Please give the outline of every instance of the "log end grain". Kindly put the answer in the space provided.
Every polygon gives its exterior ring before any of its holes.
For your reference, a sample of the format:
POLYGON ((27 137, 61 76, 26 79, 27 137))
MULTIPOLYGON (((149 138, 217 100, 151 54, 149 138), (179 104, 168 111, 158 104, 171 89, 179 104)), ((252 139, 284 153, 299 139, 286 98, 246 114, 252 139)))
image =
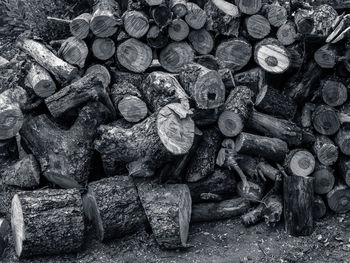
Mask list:
POLYGON ((312 175, 313 178, 314 176, 314 190, 316 194, 326 194, 333 189, 334 184, 335 182, 335 178, 332 169, 328 167, 324 167, 320 166, 312 175))
POLYGON ((260 10, 262 6, 262 1, 260 0, 238 0, 237 2, 239 10, 243 13, 248 15, 252 15, 258 13, 260 10))
POLYGON ((339 130, 340 126, 340 122, 337 114, 334 109, 328 106, 324 105, 321 105, 317 107, 313 113, 312 118, 313 125, 316 131, 324 135, 332 135, 336 133, 339 130))
POLYGON ((192 62, 194 59, 194 50, 185 42, 175 42, 170 44, 163 49, 161 51, 159 57, 159 61, 163 68, 170 72, 175 73, 176 73, 180 72, 182 67, 188 63, 192 62))
POLYGON ((290 174, 291 175, 307 177, 309 175, 314 171, 315 167, 315 159, 314 157, 309 151, 300 149, 296 149, 296 150, 291 151, 287 156, 285 160, 285 168, 290 174))
POLYGON ((247 18, 245 22, 247 31, 249 35, 250 36, 255 39, 262 39, 266 37, 270 33, 271 29, 269 21, 263 16, 261 15, 257 15, 257 14, 251 16, 247 18))
POLYGON ((99 38, 95 39, 92 45, 92 52, 95 57, 100 60, 107 60, 111 58, 115 53, 116 47, 115 49, 115 44, 113 40, 109 38, 99 38))
POLYGON ((327 195, 327 201, 329 208, 333 211, 337 213, 345 213, 349 211, 350 211, 350 188, 342 183, 338 183, 327 195))
POLYGON ((144 119, 147 115, 148 111, 147 106, 144 101, 143 101, 139 98, 135 96, 126 96, 120 101, 118 105, 118 109, 121 114, 125 119, 126 120, 130 122, 138 122, 144 119))

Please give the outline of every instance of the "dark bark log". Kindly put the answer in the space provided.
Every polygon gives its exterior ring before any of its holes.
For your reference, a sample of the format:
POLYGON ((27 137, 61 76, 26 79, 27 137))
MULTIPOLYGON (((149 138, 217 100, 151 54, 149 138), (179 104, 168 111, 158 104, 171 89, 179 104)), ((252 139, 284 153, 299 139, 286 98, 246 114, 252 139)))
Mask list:
POLYGON ((260 156, 273 161, 283 161, 285 157, 288 152, 288 148, 287 143, 277 138, 273 138, 256 135, 243 132, 239 134, 236 140, 236 149, 237 153, 246 154, 257 156, 260 156))
POLYGON ((200 29, 201 28, 205 25, 207 19, 207 15, 205 11, 196 4, 191 2, 188 2, 187 5, 187 13, 185 16, 185 20, 188 25, 192 28, 196 30, 200 29))
POLYGON ((76 65, 82 68, 85 66, 85 62, 87 58, 89 52, 88 47, 84 41, 80 39, 74 37, 70 37, 64 41, 61 46, 58 52, 58 56, 59 56, 64 60, 69 63, 73 65, 76 65))
POLYGON ((36 117, 27 116, 20 134, 25 143, 40 163, 41 169, 46 179, 51 182, 64 188, 80 187, 79 184, 86 182, 89 176, 88 171, 93 152, 92 144, 96 134, 97 127, 107 119, 108 113, 106 108, 101 103, 92 103, 84 107, 80 112, 79 116, 72 127, 68 130, 63 130, 60 128, 45 115, 40 115, 36 117))
POLYGON ((280 175, 280 171, 272 166, 268 163, 266 161, 262 160, 257 164, 257 168, 256 168, 259 174, 260 173, 265 177, 263 178, 268 178, 273 181, 276 181, 280 175))
POLYGON ((313 187, 314 185, 313 178, 309 177, 297 176, 290 176, 285 178, 284 179, 284 209, 285 229, 287 233, 293 236, 306 236, 311 235, 314 229, 312 212, 313 204, 314 191, 313 187))
POLYGON ((14 136, 13 138, 5 140, 0 140, 0 166, 1 166, 12 161, 16 159, 18 159, 19 155, 16 139, 14 136))
POLYGON ((243 225, 247 226, 246 227, 257 224, 258 223, 263 220, 263 215, 264 205, 260 204, 262 205, 258 205, 257 207, 242 215, 241 218, 243 225))
POLYGON ((326 215, 327 211, 327 209, 324 201, 321 196, 317 195, 314 196, 313 206, 312 215, 313 213, 313 218, 316 220, 320 219, 326 215))
POLYGON ((107 60, 111 58, 112 58, 115 53, 116 47, 115 49, 115 44, 113 40, 109 38, 96 38, 93 43, 92 46, 92 52, 95 57, 100 60, 107 60))
POLYGON ((298 9, 294 16, 294 21, 297 27, 299 33, 304 35, 309 34, 311 33, 314 27, 314 21, 312 17, 312 11, 303 9, 298 9))
POLYGON ((187 9, 187 0, 170 0, 169 3, 169 7, 170 7, 172 12, 174 16, 179 18, 184 16, 186 15, 188 10, 187 9))
POLYGON ((55 92, 56 88, 56 84, 55 83, 48 72, 42 67, 39 64, 33 63, 30 69, 26 78, 30 87, 33 89, 34 93, 40 97, 45 98, 51 95, 55 92))
POLYGON ((168 41, 168 35, 166 31, 165 30, 161 30, 157 25, 153 25, 149 30, 147 34, 147 43, 150 47, 158 49, 163 48, 167 45, 168 41))
POLYGON ((196 109, 193 114, 192 117, 197 127, 206 127, 211 126, 217 123, 219 117, 221 112, 221 106, 220 108, 204 110, 200 109, 196 109))
POLYGON ((294 176, 304 176, 304 177, 308 176, 314 171, 315 167, 315 159, 313 155, 308 151, 303 149, 295 149, 291 151, 290 151, 286 157, 284 161, 284 167, 289 175, 294 176))
POLYGON ((83 243, 84 231, 84 222, 81 196, 77 189, 63 190, 57 190, 52 189, 30 192, 20 192, 15 195, 12 201, 11 216, 11 222, 17 256, 21 258, 39 255, 46 255, 77 252, 83 243))
POLYGON ((216 71, 211 70, 199 64, 195 63, 189 63, 184 66, 181 71, 179 76, 180 82, 185 90, 191 97, 195 101, 198 108, 203 109, 210 109, 217 108, 224 103, 225 95, 225 87, 221 79, 220 74, 216 71))
POLYGON ((337 145, 342 153, 348 156, 350 155, 350 130, 347 128, 341 128, 336 135, 334 140, 337 145))
POLYGON ((338 163, 338 172, 344 180, 345 183, 349 186, 350 186, 350 160, 349 158, 344 156, 345 157, 341 157, 338 163))
POLYGON ((10 227, 8 221, 4 218, 0 218, 0 258, 2 258, 2 256, 8 244, 8 238, 10 230, 10 227))
POLYGON ((189 33, 189 27, 185 21, 181 19, 177 18, 177 19, 172 20, 168 28, 168 32, 170 39, 171 39, 175 41, 180 41, 184 40, 188 37, 189 33))
POLYGON ((92 17, 90 23, 90 28, 94 35, 98 37, 109 37, 116 33, 119 27, 122 23, 120 16, 121 16, 121 12, 119 4, 114 0, 100 0, 94 1, 93 8, 93 12, 92 17))
POLYGON ((125 72, 119 71, 114 68, 110 68, 112 78, 112 82, 116 84, 120 84, 124 82, 128 82, 138 88, 139 88, 142 82, 145 78, 147 76, 146 74, 142 74, 129 72, 125 72))
POLYGON ((319 105, 314 111, 312 116, 313 126, 318 133, 325 135, 334 135, 340 128, 340 121, 338 116, 335 110, 332 108, 328 106, 324 105, 319 105))
POLYGON ((115 176, 90 183, 88 187, 88 192, 83 198, 84 210, 89 220, 93 222, 97 232, 99 240, 104 242, 111 239, 124 236, 135 232, 145 224, 147 220, 140 202, 136 188, 131 178, 127 176, 115 176))
POLYGON ((172 15, 171 10, 167 5, 161 4, 162 5, 153 6, 151 9, 151 15, 155 23, 161 28, 166 27, 171 21, 172 15))
POLYGON ((188 38, 189 41, 196 52, 202 55, 206 55, 210 53, 213 49, 214 45, 214 40, 212 36, 208 31, 204 29, 199 29, 201 30, 193 30, 189 33, 188 38))
POLYGON ((263 200, 265 207, 263 213, 263 217, 265 221, 266 224, 270 225, 274 225, 280 221, 283 213, 283 199, 281 194, 274 194, 270 196, 267 196, 269 197, 263 199, 263 200))
POLYGON ((312 125, 312 116, 314 109, 315 111, 316 105, 311 103, 307 103, 303 106, 302 111, 301 120, 301 124, 303 128, 310 128, 312 125))
POLYGON ((232 90, 229 95, 226 101, 224 106, 224 110, 221 114, 218 121, 218 126, 220 130, 225 136, 229 137, 233 137, 238 135, 242 131, 244 126, 250 115, 252 110, 253 104, 252 98, 254 96, 252 91, 248 87, 244 86, 238 86, 232 90))
POLYGON ((89 35, 90 27, 90 23, 92 16, 90 13, 84 13, 75 18, 70 22, 70 31, 72 35, 79 39, 84 39, 89 35))
POLYGON ((334 172, 332 168, 317 163, 315 169, 315 170, 312 175, 314 179, 314 192, 317 194, 327 194, 331 189, 332 191, 335 181, 334 172))
POLYGON ((140 38, 144 36, 147 32, 149 28, 149 22, 148 18, 144 12, 131 10, 132 11, 127 11, 122 15, 125 30, 131 37, 136 38, 140 38))
POLYGON ((261 89, 266 85, 265 71, 260 68, 261 67, 257 67, 243 72, 235 73, 233 76, 235 86, 245 86, 249 88, 253 91, 254 97, 253 96, 254 101, 257 93, 258 94, 261 89))
POLYGON ((350 188, 346 185, 340 180, 336 183, 336 184, 334 188, 328 193, 326 197, 329 208, 336 213, 347 213, 350 209, 350 188))
POLYGON ((187 246, 187 241, 192 208, 191 205, 191 195, 188 186, 183 184, 165 185, 157 185, 148 183, 137 184, 137 187, 141 202, 157 242, 162 248, 169 249, 175 249, 182 248, 187 246))
POLYGON ((240 11, 245 14, 249 15, 253 15, 259 12, 262 6, 262 1, 260 0, 237 0, 235 1, 238 6, 240 11))
POLYGON ((289 21, 279 27, 277 31, 277 38, 283 45, 287 46, 293 44, 298 38, 298 36, 295 23, 291 21, 289 21))
POLYGON ((264 38, 268 35, 270 34, 271 29, 269 21, 263 16, 258 14, 257 14, 250 16, 245 19, 245 27, 249 36, 254 39, 259 39, 259 40, 264 38))
POLYGON ((192 211, 191 222, 195 223, 198 222, 207 222, 223 220, 233 218, 241 215, 247 212, 250 207, 249 201, 239 197, 227 200, 219 202, 207 203, 201 203, 193 205, 192 211))
POLYGON ((194 51, 191 47, 190 45, 185 42, 173 42, 175 43, 171 43, 161 50, 160 54, 159 55, 159 61, 163 68, 168 71, 172 73, 179 73, 184 65, 193 61, 194 59, 194 51))
POLYGON ((326 136, 322 135, 321 136, 317 136, 312 148, 319 162, 324 165, 329 166, 327 165, 332 165, 337 161, 338 157, 338 147, 334 144, 332 140, 326 136))
POLYGON ((87 75, 91 73, 95 75, 102 83, 103 87, 106 89, 109 85, 111 82, 111 76, 108 70, 105 66, 99 64, 95 64, 87 68, 85 72, 85 75, 87 75))
POLYGON ((318 49, 314 54, 314 59, 318 65, 322 68, 329 69, 334 68, 337 62, 337 53, 335 48, 328 44, 327 44, 318 49))

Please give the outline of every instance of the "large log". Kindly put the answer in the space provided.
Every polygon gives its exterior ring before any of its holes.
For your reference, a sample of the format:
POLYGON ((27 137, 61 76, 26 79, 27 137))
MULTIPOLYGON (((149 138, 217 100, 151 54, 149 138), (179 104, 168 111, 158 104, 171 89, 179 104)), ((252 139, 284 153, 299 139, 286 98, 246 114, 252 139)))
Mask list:
POLYGON ((338 180, 333 189, 326 195, 328 205, 331 210, 337 213, 347 213, 350 209, 350 188, 346 185, 340 180, 338 180))
POLYGON ((56 88, 56 85, 49 73, 42 67, 39 64, 33 63, 30 68, 30 69, 26 78, 30 87, 33 89, 34 93, 40 97, 45 98, 51 95, 55 92, 56 88))
POLYGON ((254 97, 253 93, 250 89, 245 86, 237 86, 231 91, 226 101, 224 106, 224 110, 221 114, 218 120, 218 126, 220 130, 225 136, 229 137, 233 137, 237 135, 242 131, 245 124, 249 117, 252 110, 253 104, 252 98, 254 97))
POLYGON ((114 0, 98 0, 93 2, 93 12, 92 17, 90 23, 90 28, 94 35, 98 37, 109 37, 116 33, 118 28, 121 24, 120 12, 121 12, 119 4, 114 0))
POLYGON ((104 242, 113 238, 122 237, 128 234, 132 234, 142 227, 146 223, 146 218, 140 202, 136 188, 131 178, 127 176, 117 176, 106 178, 93 182, 88 185, 88 193, 83 197, 84 211, 90 221, 92 221, 97 232, 99 240, 104 242))
POLYGON ((172 21, 168 28, 168 30, 169 38, 175 41, 182 41, 187 38, 187 37, 189 34, 189 27, 185 21, 181 19, 178 19, 180 18, 172 20, 172 21))
POLYGON ((89 74, 92 73, 101 81, 104 88, 106 89, 109 85, 111 82, 111 75, 108 70, 105 66, 99 64, 95 64, 87 68, 84 76, 89 74))
POLYGON ((84 13, 74 18, 70 23, 70 31, 72 35, 79 39, 84 39, 89 35, 90 29, 90 23, 92 16, 90 13, 84 13))
POLYGON ((284 167, 289 175, 294 176, 305 176, 305 177, 309 175, 314 171, 315 165, 315 159, 313 155, 308 151, 303 149, 295 149, 291 151, 290 151, 286 157, 284 161, 284 167))
POLYGON ((115 44, 113 40, 109 38, 96 38, 93 42, 92 47, 91 47, 93 55, 98 59, 101 60, 107 60, 111 58, 112 58, 115 53, 116 47, 115 49, 115 44))
POLYGON ((65 85, 71 82, 78 74, 78 69, 64 61, 56 56, 47 48, 42 44, 36 41, 27 38, 21 35, 17 40, 16 45, 35 60, 39 64, 51 73, 55 78, 61 85, 65 85))
POLYGON ((330 69, 334 68, 336 64, 338 59, 337 52, 334 46, 329 45, 331 44, 326 44, 315 51, 314 55, 314 59, 316 62, 321 68, 330 69))
POLYGON ((83 68, 89 52, 88 47, 84 41, 80 39, 74 37, 70 37, 64 41, 58 51, 58 55, 67 62, 73 65, 77 65, 78 67, 83 68))
POLYGON ((312 118, 313 126, 317 132, 318 132, 323 135, 334 135, 339 130, 340 126, 340 121, 338 116, 335 110, 332 108, 326 105, 319 105, 315 110, 313 113, 312 118))
POLYGON ((249 201, 243 198, 237 197, 232 199, 226 200, 219 202, 201 203, 193 205, 192 209, 191 222, 195 223, 198 222, 208 222, 228 219, 236 217, 241 215, 247 212, 250 207, 249 201))
POLYGON ((327 166, 333 164, 337 161, 338 157, 338 147, 334 144, 332 140, 326 136, 322 135, 316 137, 316 140, 313 145, 313 151, 317 157, 318 161, 322 164, 327 166))
POLYGON ((330 167, 325 166, 318 163, 317 163, 314 171, 312 175, 311 175, 314 179, 314 192, 317 194, 327 194, 331 189, 332 191, 335 181, 335 179, 333 169, 330 167))
POLYGON ((284 199, 284 209, 285 229, 287 233, 293 236, 306 236, 311 235, 314 229, 312 212, 313 208, 314 186, 313 177, 293 176, 289 176, 284 179, 283 195, 284 199))
POLYGON ((213 50, 214 46, 214 40, 212 36, 208 31, 204 29, 199 29, 201 30, 193 30, 189 33, 188 38, 188 39, 192 46, 195 51, 202 55, 204 55, 208 54, 213 50))
POLYGON ((191 97, 195 101, 198 108, 203 109, 210 109, 217 108, 224 103, 225 95, 225 87, 222 81, 221 77, 217 71, 211 70, 199 64, 195 63, 187 63, 182 69, 179 76, 180 82, 185 90, 191 97))
POLYGON ((188 2, 187 5, 187 12, 185 16, 185 20, 188 25, 192 28, 196 30, 200 29, 201 28, 205 25, 207 18, 206 12, 196 4, 191 2, 188 2))
POLYGON ((345 183, 349 186, 350 186, 350 160, 349 158, 344 156, 339 159, 338 166, 338 172, 344 180, 345 183))
POLYGON ((145 13, 138 11, 130 10, 132 11, 127 11, 122 15, 125 30, 131 37, 136 38, 140 38, 144 36, 147 32, 149 28, 149 22, 148 18, 145 13))
POLYGON ((172 73, 178 73, 180 72, 182 67, 188 63, 192 62, 194 59, 194 51, 191 47, 190 45, 185 42, 173 42, 168 45, 164 48, 161 51, 159 55, 159 61, 162 67, 166 70, 172 73))
POLYGON ((321 90, 323 101, 331 107, 335 107, 343 105, 347 100, 348 96, 347 94, 348 90, 346 86, 340 81, 332 79, 328 79, 323 83, 322 88, 322 92, 321 90))
POLYGON ((81 110, 78 117, 72 127, 68 130, 61 129, 57 124, 52 121, 45 115, 40 115, 35 117, 31 116, 27 116, 20 133, 26 145, 36 158, 40 164, 44 177, 49 181, 64 188, 78 187, 87 181, 89 175, 88 171, 93 152, 92 144, 96 134, 97 127, 106 121, 109 115, 107 110, 101 103, 90 103, 81 110))
POLYGON ((181 104, 173 103, 162 108, 141 122, 128 129, 112 125, 104 125, 100 126, 99 131, 100 136, 95 142, 95 149, 100 152, 105 170, 113 169, 114 164, 122 161, 127 162, 136 161, 142 158, 150 167, 153 172, 155 168, 159 167, 166 162, 168 158, 174 155, 182 155, 187 153, 190 149, 193 143, 194 137, 194 122, 189 116, 189 111, 184 108, 181 104))
POLYGON ((190 192, 188 186, 183 184, 163 185, 157 185, 150 183, 137 184, 137 187, 141 202, 157 242, 162 248, 169 249, 176 249, 186 247, 188 238, 189 226, 191 218, 192 204, 190 192))
POLYGON ((51 190, 45 190, 29 192, 20 192, 16 194, 12 200, 11 217, 11 223, 15 244, 16 255, 21 258, 39 255, 48 255, 75 252, 77 252, 83 243, 84 229, 83 209, 81 196, 77 189, 61 190, 49 189, 51 190))
POLYGON ((342 153, 348 156, 350 155, 350 131, 348 128, 344 127, 342 127, 337 133, 334 140, 337 145, 342 153))
POLYGON ((163 28, 167 26, 171 21, 171 19, 172 15, 171 10, 167 5, 163 4, 162 4, 160 5, 159 5, 151 7, 151 11, 150 12, 154 22, 161 28, 163 28))
POLYGON ((245 30, 246 28, 248 34, 251 38, 260 40, 264 38, 268 35, 270 34, 271 29, 269 21, 263 16, 258 14, 257 14, 250 16, 245 19, 245 30))

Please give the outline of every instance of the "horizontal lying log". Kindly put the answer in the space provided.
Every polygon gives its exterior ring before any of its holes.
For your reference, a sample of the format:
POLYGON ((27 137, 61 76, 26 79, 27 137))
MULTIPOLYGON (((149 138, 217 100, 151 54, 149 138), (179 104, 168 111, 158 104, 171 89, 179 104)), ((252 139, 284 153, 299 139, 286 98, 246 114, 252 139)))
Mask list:
POLYGON ((100 60, 107 60, 111 58, 112 58, 115 53, 116 47, 115 49, 115 44, 113 40, 109 38, 97 38, 93 41, 92 48, 92 52, 95 57, 100 60))
POLYGON ((149 28, 149 22, 148 18, 144 12, 137 11, 131 10, 132 11, 127 11, 123 14, 122 19, 123 17, 124 28, 126 32, 130 35, 130 37, 136 38, 140 38, 144 36, 147 32, 149 28))
POLYGON ((328 166, 326 165, 331 165, 335 163, 337 161, 338 157, 338 147, 334 144, 332 140, 326 136, 322 135, 316 137, 316 140, 313 145, 313 151, 317 157, 318 161, 322 164, 328 166))
POLYGON ((234 82, 236 86, 245 86, 252 90, 254 95, 253 99, 254 101, 256 96, 259 92, 266 84, 265 72, 262 68, 258 67, 245 71, 236 73, 233 76, 234 82))
POLYGON ((90 23, 92 16, 90 13, 84 13, 74 18, 70 23, 70 31, 72 35, 79 39, 84 39, 89 35, 90 29, 90 23))
POLYGON ((189 34, 189 27, 185 21, 181 19, 178 19, 180 18, 172 20, 172 21, 168 28, 168 30, 169 38, 175 41, 181 41, 185 39, 186 39, 189 34))
POLYGON ((248 15, 253 15, 259 12, 262 6, 262 1, 260 0, 237 0, 235 1, 241 12, 248 15))
POLYGON ((347 213, 350 209, 350 188, 346 185, 340 180, 337 181, 333 189, 329 192, 328 193, 326 197, 327 199, 327 203, 330 209, 336 213, 347 213))
POLYGON ((326 215, 327 209, 326 205, 324 201, 320 195, 316 195, 314 196, 313 207, 313 212, 312 210, 313 218, 316 220, 320 219, 326 215))
POLYGON ((328 79, 323 83, 322 88, 322 92, 321 90, 323 100, 326 104, 332 107, 335 107, 343 105, 347 100, 347 89, 345 85, 340 81, 335 80, 331 79, 328 79))
POLYGON ((341 128, 337 133, 334 140, 340 151, 344 154, 348 156, 350 155, 350 130, 346 128, 341 128))
POLYGON ((317 132, 318 132, 323 135, 333 135, 339 130, 340 126, 340 122, 337 114, 335 110, 332 108, 326 105, 320 105, 319 104, 313 113, 312 118, 313 126, 317 132))
POLYGON ((265 184, 263 182, 259 181, 254 181, 248 180, 248 184, 249 188, 248 189, 244 189, 245 185, 244 186, 245 183, 241 181, 237 184, 237 192, 239 196, 251 202, 258 202, 262 199, 264 192, 265 188, 265 184))
POLYGON ((32 88, 36 95, 40 97, 45 98, 52 95, 55 91, 56 89, 56 85, 54 81, 48 72, 42 67, 39 64, 33 63, 30 68, 30 69, 26 78, 30 87, 32 88))
POLYGON ((149 183, 137 184, 137 187, 141 202, 157 242, 162 248, 169 249, 175 249, 182 248, 187 246, 187 242, 192 209, 191 204, 191 195, 188 186, 183 184, 163 185, 157 185, 149 183))
POLYGON ((314 58, 317 64, 322 68, 329 69, 334 68, 337 62, 337 57, 338 57, 336 49, 332 46, 328 44, 326 44, 315 51, 314 56, 314 58))
POLYGON ((344 181, 346 184, 346 185, 350 186, 350 161, 347 156, 346 158, 345 156, 339 159, 338 166, 338 172, 344 180, 344 181))
POLYGON ((315 159, 313 155, 308 151, 303 149, 295 149, 291 151, 290 151, 286 157, 284 161, 284 167, 289 175, 294 176, 303 176, 305 177, 309 175, 314 171, 315 165, 315 159))
POLYGON ((187 0, 170 0, 169 3, 169 5, 174 16, 177 17, 182 17, 186 14, 188 10, 187 9, 187 0))
POLYGON ((1 166, 12 161, 16 159, 18 159, 19 155, 18 147, 17 146, 17 142, 15 137, 12 137, 14 138, 4 140, 0 140, 0 164, 1 166))
POLYGON ((111 82, 111 75, 108 70, 105 66, 99 64, 95 64, 87 68, 84 76, 89 74, 92 73, 101 81, 104 88, 107 88, 111 82))
POLYGON ((233 218, 239 216, 248 211, 250 207, 249 201, 239 197, 235 198, 226 200, 219 202, 205 203, 201 203, 193 205, 192 209, 191 222, 195 223, 198 222, 208 222, 228 219, 233 218))
POLYGON ((171 12, 171 10, 166 4, 162 3, 162 4, 154 6, 151 7, 150 13, 152 17, 154 22, 161 28, 165 27, 170 23, 172 15, 171 12))
POLYGON ((312 11, 310 10, 302 9, 298 9, 294 16, 294 21, 297 27, 299 33, 304 35, 309 34, 311 33, 314 27, 314 21, 312 17, 312 11))
POLYGON ((191 2, 187 2, 187 12, 184 18, 185 18, 186 23, 192 28, 196 30, 200 29, 201 28, 205 25, 207 18, 206 12, 196 4, 191 2))
POLYGON ((270 34, 271 29, 269 21, 263 16, 258 14, 257 14, 250 16, 245 19, 245 28, 248 34, 251 38, 260 40, 264 38, 268 35, 270 34))
POLYGON ((158 49, 163 48, 167 45, 168 41, 168 35, 165 31, 160 29, 157 25, 152 25, 154 26, 151 26, 147 33, 146 39, 147 37, 147 43, 150 47, 158 49))
POLYGON ((88 47, 84 41, 80 39, 74 37, 70 37, 64 41, 58 51, 58 55, 63 59, 69 63, 73 65, 77 65, 78 67, 82 68, 85 66, 85 62, 87 58, 89 51, 88 47))
POLYGON ((326 194, 333 189, 333 188, 335 181, 334 173, 332 168, 320 164, 316 164, 315 170, 311 176, 314 178, 314 192, 317 194, 326 194))
POLYGON ((210 33, 206 30, 205 29, 202 29, 198 30, 193 30, 189 33, 188 38, 188 39, 192 46, 195 51, 202 55, 206 55, 210 53, 213 50, 214 46, 214 39, 210 33))
POLYGON ((3 218, 0 218, 0 258, 2 258, 2 256, 8 244, 8 238, 10 230, 10 228, 9 224, 7 220, 3 218))

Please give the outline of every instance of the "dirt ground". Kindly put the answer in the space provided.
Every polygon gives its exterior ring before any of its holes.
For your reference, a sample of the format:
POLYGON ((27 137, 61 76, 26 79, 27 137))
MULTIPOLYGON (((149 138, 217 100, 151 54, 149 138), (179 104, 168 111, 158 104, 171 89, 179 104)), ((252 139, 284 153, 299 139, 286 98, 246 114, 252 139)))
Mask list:
POLYGON ((88 231, 85 244, 79 253, 47 257, 38 257, 34 259, 18 260, 11 245, 5 252, 4 263, 13 263, 18 262, 27 263, 31 262, 40 263, 66 263, 70 262, 79 263, 134 263, 138 262, 191 263, 254 263, 299 263, 303 262, 326 263, 350 262, 350 214, 345 215, 330 215, 315 224, 315 231, 311 236, 298 238, 289 236, 285 233, 282 224, 272 228, 267 226, 263 223, 246 229, 237 218, 220 222, 196 224, 191 227, 188 243, 192 246, 184 251, 163 251, 159 249, 152 235, 144 231, 122 239, 117 239, 105 244, 99 243, 94 237, 92 228, 88 231))

